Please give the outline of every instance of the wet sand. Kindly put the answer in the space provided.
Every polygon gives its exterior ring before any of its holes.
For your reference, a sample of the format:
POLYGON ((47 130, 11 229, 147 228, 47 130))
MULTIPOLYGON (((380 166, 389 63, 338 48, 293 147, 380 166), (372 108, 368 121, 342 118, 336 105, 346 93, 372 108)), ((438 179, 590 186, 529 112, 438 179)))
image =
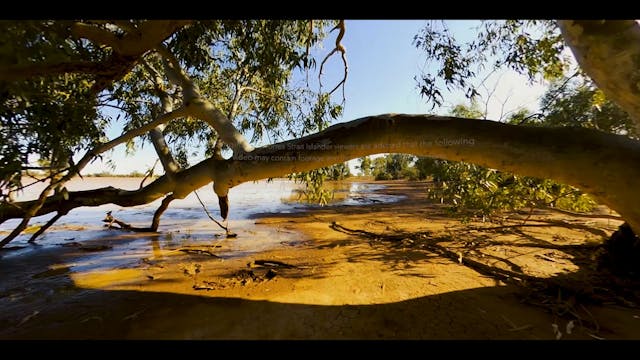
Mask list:
POLYGON ((236 251, 234 243, 252 236, 251 232, 240 233, 240 240, 225 239, 194 226, 187 237, 183 229, 161 234, 133 234, 112 230, 99 230, 101 237, 79 231, 69 245, 31 250, 27 256, 12 256, 3 251, 0 261, 0 339, 558 339, 640 339, 640 309, 593 284, 587 295, 563 289, 588 289, 598 273, 589 266, 597 245, 620 224, 616 221, 572 218, 537 211, 524 227, 521 219, 507 220, 503 225, 473 221, 465 224, 451 218, 443 207, 425 199, 425 183, 386 182, 382 193, 407 197, 394 204, 373 203, 354 206, 331 206, 298 213, 254 215, 255 230, 275 241, 263 249, 249 241, 245 251, 236 251), (563 283, 567 285, 560 290, 539 285, 563 283), (136 241, 146 245, 136 249, 126 245, 136 241), (528 287, 513 276, 531 279, 528 287))

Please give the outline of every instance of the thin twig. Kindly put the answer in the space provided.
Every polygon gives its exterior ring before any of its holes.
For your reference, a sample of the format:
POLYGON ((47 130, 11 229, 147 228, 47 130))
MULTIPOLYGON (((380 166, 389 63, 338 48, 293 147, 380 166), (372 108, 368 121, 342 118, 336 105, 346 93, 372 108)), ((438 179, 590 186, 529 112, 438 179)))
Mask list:
POLYGON ((34 179, 35 181, 26 185, 22 185, 13 190, 14 191, 22 191, 28 187, 32 186, 41 182, 45 182, 48 180, 52 179, 56 176, 62 173, 71 169, 71 167, 68 167, 61 170, 56 171, 45 177, 39 179, 29 174, 27 174, 29 177, 34 179))
POLYGON ((207 216, 220 227, 226 231, 228 234, 229 232, 228 228, 222 225, 221 223, 214 219, 199 196, 196 190, 194 190, 194 192, 198 200, 202 206, 207 216))
POLYGON ((553 102, 557 99, 561 92, 569 82, 569 81, 580 74, 579 70, 573 74, 566 79, 554 92, 553 99, 546 104, 548 105, 545 106, 536 113, 530 115, 522 119, 517 125, 522 125, 528 120, 534 117, 539 117, 543 116, 543 112, 547 110, 553 102))
POLYGON ((579 304, 582 309, 589 315, 592 320, 593 324, 596 326, 595 332, 598 333, 599 333, 600 329, 599 323, 597 321, 590 311, 583 305, 581 304, 579 304))
POLYGON ((152 167, 148 170, 140 183, 139 189, 142 189, 146 180, 152 176, 153 176, 154 171, 159 159, 156 159, 152 167))
POLYGON ((339 51, 344 65, 344 76, 342 80, 329 92, 329 96, 338 89, 342 84, 343 88, 343 102, 345 98, 344 93, 344 85, 346 81, 348 73, 348 66, 346 58, 346 50, 341 43, 341 41, 344 36, 346 29, 344 20, 340 20, 339 24, 334 27, 331 31, 339 28, 339 33, 336 39, 335 44, 335 48, 328 54, 325 57, 321 63, 319 74, 318 76, 320 84, 320 89, 322 86, 321 78, 325 62, 335 53, 339 51))
POLYGON ((49 220, 46 224, 40 227, 32 236, 28 241, 28 243, 35 243, 35 240, 50 227, 58 220, 63 216, 67 214, 67 211, 61 210, 56 213, 56 214, 53 218, 49 220))
POLYGON ((530 211, 528 213, 527 217, 523 220, 522 225, 525 225, 527 222, 531 217, 533 213, 534 209, 534 207, 532 206, 530 206, 530 211))
POLYGON ((306 71, 306 81, 307 87, 309 84, 309 69, 310 65, 308 61, 310 53, 310 46, 313 35, 313 20, 310 20, 309 27, 309 37, 306 43, 306 51, 305 55, 304 64, 306 71))

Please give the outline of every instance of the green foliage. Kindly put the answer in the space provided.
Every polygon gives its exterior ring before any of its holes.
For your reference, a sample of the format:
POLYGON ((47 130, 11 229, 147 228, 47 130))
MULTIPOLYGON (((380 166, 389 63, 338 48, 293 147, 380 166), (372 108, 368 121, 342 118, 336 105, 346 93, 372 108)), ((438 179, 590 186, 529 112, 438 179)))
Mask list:
POLYGON ((440 164, 439 164, 442 160, 435 159, 427 157, 418 157, 415 162, 414 166, 416 173, 416 178, 420 180, 425 180, 430 176, 434 176, 434 180, 438 177, 437 173, 441 168, 440 164))
POLYGON ((416 168, 414 166, 410 166, 403 170, 403 171, 401 175, 401 178, 413 181, 419 180, 418 172, 416 168))
POLYGON ((567 62, 562 55, 564 45, 559 29, 554 21, 546 20, 502 20, 500 21, 483 21, 479 27, 476 38, 469 42, 462 44, 455 39, 444 22, 430 21, 424 29, 414 37, 414 45, 425 52, 427 60, 436 61, 436 73, 425 73, 416 79, 421 93, 434 107, 442 105, 443 97, 441 90, 443 86, 448 90, 453 88, 462 90, 467 98, 472 99, 479 94, 472 80, 490 63, 493 69, 509 68, 527 76, 533 82, 539 74, 548 80, 561 77, 566 69, 567 62))
POLYGON ((386 173, 386 156, 382 157, 377 157, 373 159, 372 166, 372 174, 376 179, 377 180, 388 180, 391 178, 389 174, 386 173))
MULTIPOLYGON (((540 114, 530 114, 524 109, 511 115, 507 122, 515 125, 544 126, 579 126, 635 137, 639 136, 626 113, 605 98, 603 93, 591 82, 583 78, 574 79, 580 72, 570 78, 563 77, 569 63, 562 53, 564 46, 558 27, 554 21, 524 20, 508 20, 504 21, 483 21, 475 39, 463 44, 454 38, 444 23, 440 26, 432 20, 414 39, 414 46, 424 50, 428 60, 436 61, 437 65, 435 73, 422 74, 419 84, 420 92, 434 107, 442 104, 442 87, 462 90, 472 102, 478 93, 473 82, 478 74, 488 65, 493 69, 508 68, 527 76, 531 82, 540 77, 552 81, 552 85, 542 99, 540 114)), ((592 199, 575 188, 548 180, 519 176, 465 163, 458 163, 435 159, 419 158, 415 165, 419 178, 432 177, 436 185, 429 193, 432 198, 450 204, 450 209, 455 212, 464 210, 476 215, 491 216, 502 211, 514 210, 525 207, 551 206, 574 211, 590 211, 596 205, 592 199)), ((452 115, 469 118, 482 118, 482 112, 477 110, 476 106, 469 107, 458 105, 452 111, 452 115)))
POLYGON ((137 171, 133 171, 126 175, 129 177, 144 177, 145 175, 144 173, 137 171))
POLYGON ((414 158, 413 156, 405 154, 388 154, 383 157, 375 158, 373 162, 373 175, 377 181, 378 180, 417 179, 417 171, 410 166, 414 158))
MULTIPOLYGON (((321 129, 340 116, 343 107, 332 102, 327 93, 318 93, 294 81, 294 74, 315 69, 316 61, 307 50, 320 42, 336 21, 313 21, 313 28, 310 21, 274 20, 202 20, 178 30, 164 41, 166 48, 175 55, 183 69, 199 88, 202 95, 228 116, 237 128, 257 143, 265 137, 272 141, 301 136, 321 129)), ((163 93, 175 109, 182 101, 182 91, 166 78, 163 63, 157 53, 149 51, 137 61, 133 67, 99 93, 93 93, 92 88, 101 72, 72 72, 60 75, 35 75, 19 81, 0 81, 0 188, 10 190, 19 188, 24 168, 32 158, 47 159, 53 171, 68 169, 70 157, 75 153, 83 153, 106 141, 105 130, 114 123, 123 124, 123 132, 138 128, 165 113, 159 97, 163 93)), ((114 53, 111 48, 83 39, 75 38, 71 30, 76 21, 0 21, 0 66, 47 66, 60 63, 98 63, 110 60, 114 53)), ((218 135, 210 126, 199 120, 188 117, 171 121, 164 130, 164 135, 178 163, 183 167, 189 167, 187 159, 199 155, 211 156, 218 135)), ((122 28, 109 21, 82 21, 87 25, 110 31, 117 36, 124 34, 122 28)), ((151 143, 148 135, 126 143, 128 153, 134 153, 139 147, 151 143)), ((131 21, 126 26, 137 27, 138 21, 131 21)))
POLYGON ((458 117, 473 119, 481 119, 485 117, 484 112, 480 108, 478 103, 473 99, 470 106, 462 105, 464 104, 459 104, 453 107, 450 111, 450 115, 458 117))
MULTIPOLYGON (((211 20, 198 22, 177 32, 167 44, 198 86, 203 95, 231 119, 240 132, 248 136, 251 142, 258 142, 265 138, 271 140, 302 136, 326 126, 324 113, 336 118, 341 114, 341 105, 331 103, 327 94, 319 94, 293 81, 293 74, 297 71, 313 68, 316 62, 306 51, 307 44, 314 45, 324 38, 329 21, 314 21, 313 32, 309 31, 309 21, 269 20, 211 20)), ((161 113, 156 91, 151 75, 145 66, 140 65, 133 69, 131 76, 116 85, 114 98, 125 111, 128 127, 136 127, 161 113)), ((203 147, 207 156, 212 155, 217 134, 205 123, 196 119, 187 118, 170 122, 164 132, 168 142, 175 152, 185 152, 189 149, 203 147)), ((146 62, 157 70, 162 70, 162 64, 157 58, 149 57, 146 62)), ((179 93, 171 93, 172 97, 179 101, 179 93)), ((165 82, 164 87, 170 88, 170 84, 165 82)))
MULTIPOLYGON (((289 179, 293 179, 299 183, 303 183, 305 187, 301 194, 301 198, 304 198, 307 202, 322 205, 326 205, 332 199, 334 194, 332 190, 327 189, 324 184, 326 179, 340 180, 341 176, 347 177, 351 175, 347 164, 335 164, 331 166, 320 168, 305 172, 289 174, 289 179), (344 168, 346 166, 346 173, 344 168)), ((321 131, 330 124, 331 120, 337 119, 342 114, 342 107, 333 105, 330 103, 328 94, 321 94, 312 109, 309 115, 304 117, 302 135, 309 131, 314 130, 321 131)))
POLYGON ((336 181, 343 180, 351 176, 347 162, 340 163, 306 172, 290 174, 288 177, 305 186, 300 192, 299 200, 303 200, 309 203, 317 204, 322 206, 328 204, 334 197, 334 190, 328 189, 325 184, 326 179, 336 181))
POLYGON ((372 172, 372 164, 371 160, 368 156, 364 156, 366 157, 359 158, 359 164, 357 168, 358 168, 363 176, 370 176, 372 172))
MULTIPOLYGON (((428 189, 429 198, 449 205, 448 209, 453 213, 462 213, 466 219, 470 216, 479 216, 490 219, 504 211, 511 211, 533 207, 556 207, 570 211, 587 212, 592 210, 596 205, 595 201, 574 187, 558 183, 548 179, 542 179, 517 175, 463 162, 455 162, 423 157, 416 159, 415 167, 418 173, 418 178, 423 179, 431 176, 434 183, 433 187, 428 189)), ((518 123, 528 116, 526 111, 518 111, 508 121, 512 123, 518 123)), ((463 105, 457 105, 453 111, 457 117, 464 113, 471 114, 472 110, 463 105)))
POLYGON ((351 176, 353 176, 352 175, 349 168, 348 163, 344 162, 345 163, 340 163, 332 165, 328 167, 328 175, 329 179, 334 181, 343 180, 351 176))
MULTIPOLYGON (((117 177, 121 178, 136 177, 144 177, 149 173, 145 173, 138 171, 133 171, 127 174, 115 174, 110 172, 104 171, 100 172, 91 174, 87 174, 86 177, 117 177)), ((159 176, 157 175, 151 175, 150 178, 156 178, 159 176)))
POLYGON ((627 113, 605 97, 605 96, 590 80, 578 79, 569 81, 573 79, 564 79, 553 83, 541 100, 541 106, 543 110, 542 116, 535 120, 540 126, 577 126, 595 129, 611 133, 628 135, 636 138, 640 136, 627 113))
POLYGON ((428 190, 429 197, 440 202, 449 204, 449 210, 455 213, 460 213, 491 218, 503 211, 511 211, 531 207, 543 207, 550 206, 572 211, 585 212, 592 211, 596 204, 593 200, 573 187, 555 182, 551 180, 528 177, 523 177, 463 162, 452 162, 441 160, 433 161, 431 172, 436 185, 428 190))
POLYGON ((104 171, 102 172, 95 173, 91 174, 86 175, 88 176, 93 177, 111 177, 118 176, 110 172, 104 171))
POLYGON ((333 192, 325 187, 324 184, 329 175, 329 167, 325 167, 306 172, 290 174, 288 178, 296 180, 296 182, 304 184, 304 188, 300 193, 300 198, 310 203, 318 204, 322 206, 327 204, 333 197, 333 192))
MULTIPOLYGON (((98 102, 96 96, 89 91, 91 86, 90 79, 86 74, 65 74, 63 75, 52 75, 11 82, 4 81, 0 83, 0 187, 15 188, 21 185, 21 171, 31 156, 36 155, 40 158, 49 160, 53 168, 65 168, 70 157, 75 151, 94 145, 103 138, 107 120, 96 109, 98 102)), ((49 62, 74 61, 98 61, 104 59, 109 53, 87 42, 68 38, 70 22, 62 21, 0 21, 3 30, 0 34, 0 64, 15 65, 26 65, 45 60, 49 62)))

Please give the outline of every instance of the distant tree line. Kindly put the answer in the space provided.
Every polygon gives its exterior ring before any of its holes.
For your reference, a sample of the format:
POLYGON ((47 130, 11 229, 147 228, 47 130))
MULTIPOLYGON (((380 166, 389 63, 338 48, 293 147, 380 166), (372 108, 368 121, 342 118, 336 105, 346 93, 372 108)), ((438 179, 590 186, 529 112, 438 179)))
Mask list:
MULTIPOLYGON (((146 173, 145 173, 135 170, 131 172, 126 174, 116 174, 106 171, 99 172, 97 173, 88 174, 85 176, 92 177, 133 177, 137 178, 146 176, 146 173)), ((154 175, 152 176, 156 176, 158 175, 154 175)))

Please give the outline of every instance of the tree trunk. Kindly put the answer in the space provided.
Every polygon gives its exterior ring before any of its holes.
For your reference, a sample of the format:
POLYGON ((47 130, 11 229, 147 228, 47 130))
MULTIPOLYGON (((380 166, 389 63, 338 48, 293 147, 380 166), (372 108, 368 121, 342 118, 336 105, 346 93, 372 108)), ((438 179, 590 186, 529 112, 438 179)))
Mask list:
POLYGON ((629 114, 636 126, 636 132, 640 135, 640 25, 634 20, 591 20, 585 21, 565 20, 558 22, 563 37, 572 50, 580 66, 593 80, 609 99, 614 101, 629 114))

